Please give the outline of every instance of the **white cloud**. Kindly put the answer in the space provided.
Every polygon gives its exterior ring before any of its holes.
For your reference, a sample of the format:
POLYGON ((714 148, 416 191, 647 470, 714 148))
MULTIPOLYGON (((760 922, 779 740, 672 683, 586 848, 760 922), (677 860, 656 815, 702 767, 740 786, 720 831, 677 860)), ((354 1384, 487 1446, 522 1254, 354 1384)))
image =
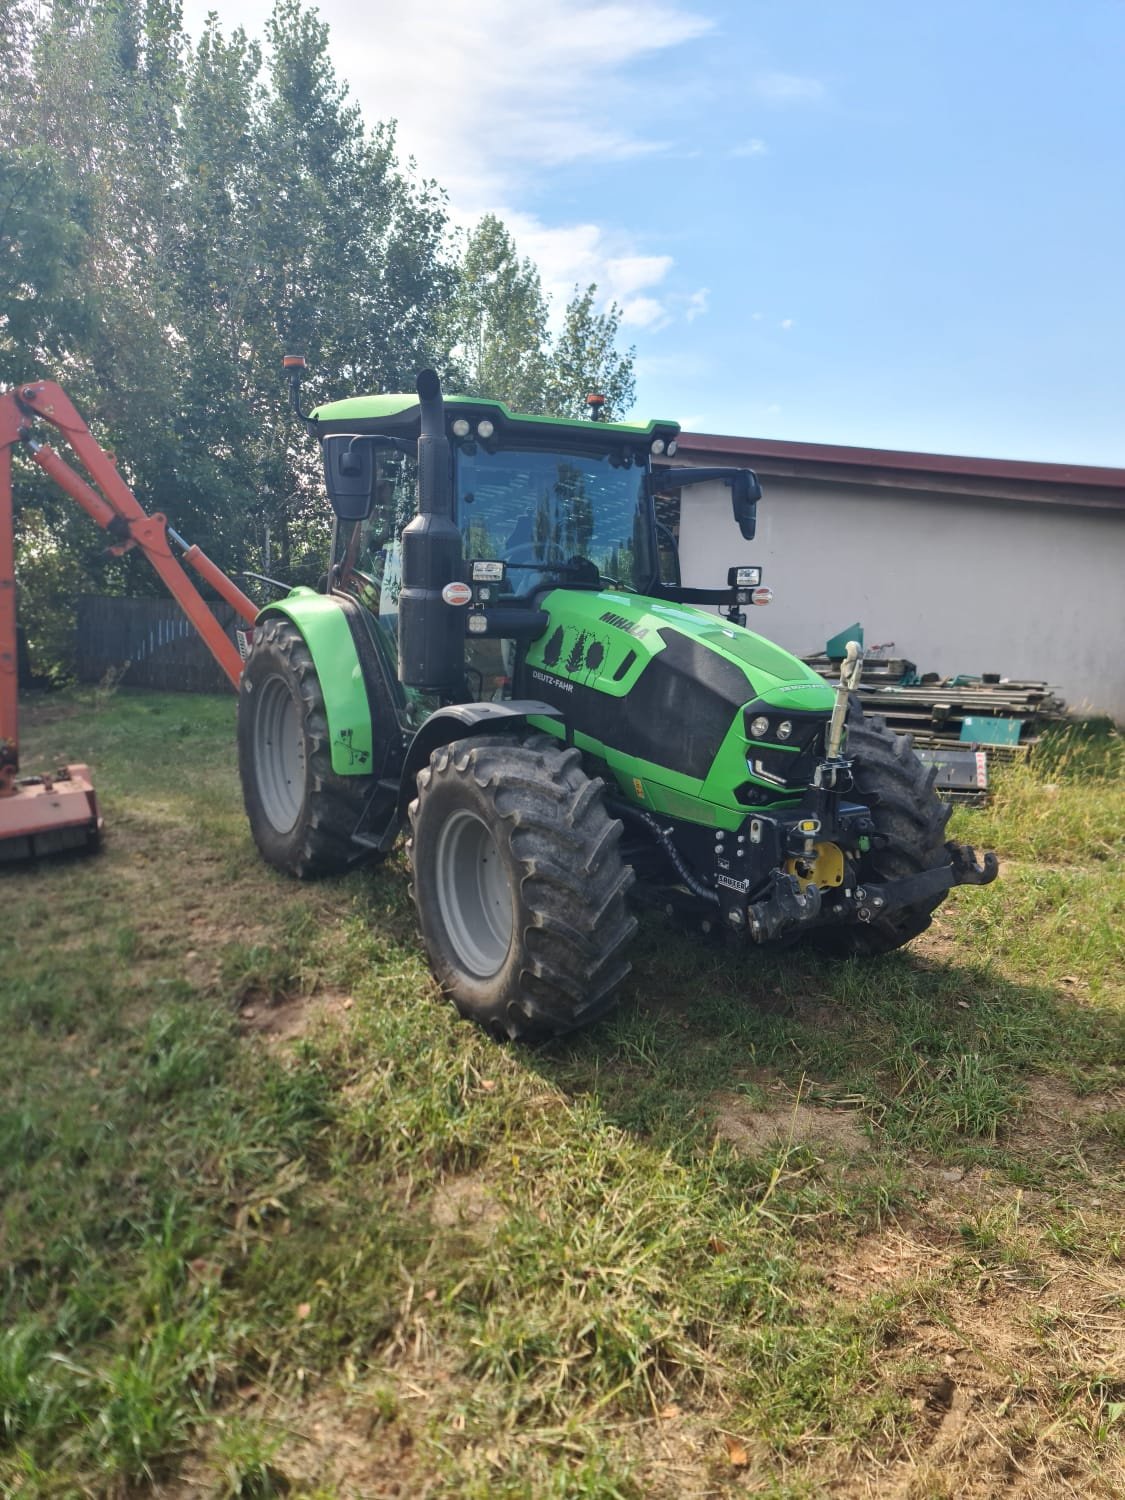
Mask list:
POLYGON ((762 321, 763 315, 760 311, 756 311, 752 313, 752 321, 762 321))
MULTIPOLYGON (((434 175, 469 216, 492 210, 534 183, 537 172, 580 161, 633 159, 665 150, 669 143, 627 123, 637 117, 630 71, 713 30, 713 21, 674 0, 649 5, 641 0, 538 0, 534 6, 523 0, 430 0, 424 5, 348 0, 320 0, 319 13, 331 28, 333 61, 369 120, 397 118, 402 154, 414 156, 423 175, 434 175)), ((188 28, 197 30, 207 0, 188 0, 188 28)), ((227 28, 237 23, 242 6, 237 1, 222 15, 227 28)))
POLYGON ((818 101, 824 97, 825 89, 822 82, 814 78, 782 72, 769 72, 756 75, 751 84, 752 93, 764 101, 771 104, 807 103, 818 101))
MULTIPOLYGON (((681 148, 645 128, 643 102, 651 97, 653 74, 638 88, 637 71, 714 29, 714 20, 689 8, 691 0, 538 0, 534 7, 522 0, 432 0, 422 7, 380 0, 318 0, 319 17, 328 24, 333 64, 369 123, 395 118, 400 158, 413 158, 422 177, 433 177, 448 191, 451 221, 465 228, 490 211, 505 221, 521 251, 536 261, 557 315, 575 287, 597 282, 600 301, 617 301, 629 326, 656 329, 671 315, 669 302, 654 295, 673 269, 672 256, 650 253, 630 235, 595 222, 552 223, 518 206, 556 169, 577 163, 638 159, 681 148)), ((224 31, 241 24, 260 36, 273 0, 232 0, 221 12, 224 31)), ((185 27, 197 36, 213 0, 185 0, 185 27)))
POLYGON ((634 292, 662 281, 674 263, 671 256, 644 256, 634 255, 615 258, 606 262, 607 287, 615 298, 624 298, 634 292))
MULTIPOLYGON (((671 256, 638 254, 632 236, 591 223, 549 226, 531 215, 501 208, 499 212, 510 230, 522 255, 530 256, 539 267, 545 292, 551 297, 556 317, 577 287, 583 291, 591 282, 598 285, 598 301, 603 306, 615 301, 623 308, 623 322, 650 328, 657 320, 646 304, 655 300, 650 296, 638 297, 663 283, 675 264, 671 256)), ((665 308, 659 304, 660 315, 665 315, 665 308)))
POLYGON ((623 327, 643 327, 653 331, 664 326, 671 320, 664 304, 656 298, 643 296, 626 300, 621 307, 621 322, 623 327))
POLYGON ((787 331, 791 330, 794 325, 794 320, 791 318, 785 318, 780 321, 779 326, 782 330, 787 331))
POLYGON ((762 138, 753 137, 731 149, 729 155, 734 158, 744 158, 759 157, 768 154, 768 146, 762 138))
POLYGON ((698 316, 705 314, 709 309, 709 299, 710 293, 709 288, 701 288, 689 295, 684 314, 685 320, 690 323, 698 316))

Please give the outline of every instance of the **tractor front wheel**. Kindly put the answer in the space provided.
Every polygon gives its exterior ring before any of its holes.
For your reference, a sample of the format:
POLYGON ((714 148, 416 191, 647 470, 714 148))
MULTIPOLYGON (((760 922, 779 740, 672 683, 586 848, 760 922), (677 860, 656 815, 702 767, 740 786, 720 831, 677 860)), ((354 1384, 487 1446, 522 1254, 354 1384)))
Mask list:
MULTIPOLYGON (((880 716, 866 717, 854 699, 848 708, 846 753, 852 758, 856 800, 868 803, 882 845, 863 856, 858 872, 860 879, 875 882, 911 876, 948 862, 944 833, 952 809, 934 790, 936 767, 926 767, 913 752, 911 738, 892 731, 880 716)), ((818 931, 812 940, 824 951, 839 956, 883 954, 903 946, 930 926, 933 911, 944 898, 943 894, 867 923, 818 931)))
POLYGON ((611 1005, 614 990, 629 970, 624 953, 637 925, 624 900, 634 874, 622 861, 618 847, 621 825, 605 811, 602 781, 585 776, 578 750, 561 748, 546 735, 523 739, 503 735, 469 737, 438 748, 417 778, 417 796, 409 809, 410 833, 407 849, 413 872, 413 893, 424 943, 436 978, 462 1015, 474 1019, 500 1040, 540 1041, 590 1023, 611 1005))
POLYGON ((240 682, 238 721, 239 766, 245 806, 255 844, 268 863, 301 879, 339 872, 370 856, 350 837, 363 813, 372 777, 341 777, 332 770, 328 725, 323 694, 312 655, 298 630, 289 620, 273 617, 256 629, 254 643, 240 682))

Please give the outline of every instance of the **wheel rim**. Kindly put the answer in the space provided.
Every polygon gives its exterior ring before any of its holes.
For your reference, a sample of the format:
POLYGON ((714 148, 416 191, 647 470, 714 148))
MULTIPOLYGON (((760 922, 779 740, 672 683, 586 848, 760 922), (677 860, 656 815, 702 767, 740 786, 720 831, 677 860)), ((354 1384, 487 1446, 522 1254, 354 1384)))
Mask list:
POLYGON ((464 809, 445 819, 436 844, 436 884, 439 907, 444 927, 459 962, 473 976, 484 978, 492 976, 502 967, 510 948, 514 925, 511 883, 493 833, 483 819, 464 809))
POLYGON ((260 687, 253 739, 257 786, 263 812, 277 833, 288 833, 297 822, 304 802, 305 784, 305 749, 297 703, 288 683, 279 675, 267 679, 260 687))

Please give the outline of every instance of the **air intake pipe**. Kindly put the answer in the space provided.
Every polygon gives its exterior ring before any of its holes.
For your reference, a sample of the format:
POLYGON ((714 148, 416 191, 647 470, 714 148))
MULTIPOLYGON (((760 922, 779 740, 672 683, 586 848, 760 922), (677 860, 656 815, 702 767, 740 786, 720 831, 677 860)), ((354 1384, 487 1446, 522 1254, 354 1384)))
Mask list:
POLYGON ((418 513, 402 531, 402 584, 399 602, 399 678, 404 685, 439 695, 457 694, 464 688, 465 608, 444 602, 442 589, 460 576, 462 556, 461 538, 453 517, 452 455, 445 429, 443 397, 439 378, 433 370, 423 370, 417 378, 420 415, 418 451, 418 513))

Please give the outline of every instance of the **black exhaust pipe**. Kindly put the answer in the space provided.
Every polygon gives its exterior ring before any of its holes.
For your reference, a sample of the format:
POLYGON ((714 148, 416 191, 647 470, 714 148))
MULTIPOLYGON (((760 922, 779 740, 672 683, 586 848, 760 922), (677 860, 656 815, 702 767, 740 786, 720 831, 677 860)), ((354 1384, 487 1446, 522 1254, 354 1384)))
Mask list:
POLYGON ((445 430, 443 399, 439 377, 433 370, 423 370, 417 377, 420 414, 420 433, 418 445, 418 514, 402 531, 402 584, 399 602, 399 677, 403 685, 445 696, 462 692, 464 683, 465 607, 444 602, 442 592, 446 585, 460 578, 462 555, 461 537, 453 518, 452 454, 445 430))

